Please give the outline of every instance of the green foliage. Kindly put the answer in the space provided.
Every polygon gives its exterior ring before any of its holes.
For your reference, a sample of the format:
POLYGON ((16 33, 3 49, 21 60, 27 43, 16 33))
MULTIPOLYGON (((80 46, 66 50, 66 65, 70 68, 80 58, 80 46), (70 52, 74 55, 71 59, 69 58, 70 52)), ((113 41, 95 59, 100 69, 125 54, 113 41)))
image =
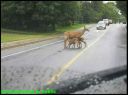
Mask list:
POLYGON ((1 2, 2 8, 1 6, 2 16, 2 27, 8 28, 19 29, 36 29, 34 30, 40 29, 44 31, 48 31, 55 30, 56 28, 56 26, 63 25, 61 26, 69 25, 73 24, 76 19, 77 19, 78 15, 77 15, 79 10, 79 6, 77 2, 75 1, 68 1, 70 2, 62 1, 57 2, 53 1, 3 1, 1 2))
POLYGON ((105 3, 102 9, 103 13, 102 18, 107 18, 111 19, 115 22, 116 21, 121 17, 118 13, 119 11, 116 6, 116 5, 113 4, 115 3, 107 3, 106 5, 105 3))
POLYGON ((116 20, 121 16, 119 15, 118 14, 118 10, 114 4, 113 3, 103 4, 102 1, 93 1, 90 3, 86 1, 56 1, 58 2, 54 1, 1 1, 1 25, 3 28, 16 29, 26 30, 45 31, 53 31, 57 29, 57 27, 64 26, 68 26, 72 25, 76 23, 87 23, 98 22, 98 21, 103 19, 104 18, 109 18, 115 20, 116 20))
POLYGON ((117 6, 121 11, 121 12, 126 18, 127 14, 126 11, 127 13, 127 1, 116 1, 117 5, 117 6))
POLYGON ((119 10, 118 9, 114 3, 111 3, 103 4, 102 1, 92 1, 91 3, 89 2, 84 2, 82 6, 83 6, 83 12, 82 10, 84 22, 90 23, 91 22, 98 22, 100 20, 108 18, 108 19, 112 19, 114 21, 118 20, 119 17, 120 19, 120 15, 118 14, 119 10))

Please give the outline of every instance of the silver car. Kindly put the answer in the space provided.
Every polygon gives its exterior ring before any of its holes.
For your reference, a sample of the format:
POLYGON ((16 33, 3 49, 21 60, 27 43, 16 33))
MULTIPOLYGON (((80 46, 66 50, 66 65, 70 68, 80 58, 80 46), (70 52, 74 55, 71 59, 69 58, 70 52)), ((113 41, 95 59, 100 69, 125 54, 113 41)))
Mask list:
POLYGON ((104 21, 99 21, 97 24, 96 29, 97 27, 97 31, 98 30, 106 29, 106 25, 104 21))
POLYGON ((110 18, 109 20, 109 24, 112 24, 112 20, 110 18))
POLYGON ((109 20, 107 19, 103 19, 103 21, 107 24, 105 25, 109 26, 109 20))

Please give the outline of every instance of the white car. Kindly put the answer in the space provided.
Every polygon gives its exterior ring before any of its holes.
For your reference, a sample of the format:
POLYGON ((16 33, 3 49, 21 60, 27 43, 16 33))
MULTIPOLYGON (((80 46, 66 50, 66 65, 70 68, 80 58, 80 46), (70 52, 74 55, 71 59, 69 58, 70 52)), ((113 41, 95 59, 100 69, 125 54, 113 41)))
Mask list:
POLYGON ((103 20, 106 24, 108 27, 109 23, 109 20, 107 19, 103 19, 103 20))
POLYGON ((109 20, 109 24, 112 24, 112 20, 110 18, 109 20))
POLYGON ((98 30, 106 29, 106 25, 104 21, 99 21, 97 24, 96 29, 97 27, 97 31, 98 30))

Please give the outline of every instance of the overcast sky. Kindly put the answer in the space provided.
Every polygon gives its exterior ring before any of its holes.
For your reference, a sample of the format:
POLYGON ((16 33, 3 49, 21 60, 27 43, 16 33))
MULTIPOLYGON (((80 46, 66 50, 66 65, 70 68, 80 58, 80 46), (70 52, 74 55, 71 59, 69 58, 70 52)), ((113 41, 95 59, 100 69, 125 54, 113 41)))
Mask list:
MULTIPOLYGON (((103 3, 114 2, 116 5, 116 1, 103 1, 103 3)), ((92 2, 90 1, 85 1, 88 2, 92 2)))
POLYGON ((116 3, 116 1, 103 1, 103 3, 113 2, 116 3))

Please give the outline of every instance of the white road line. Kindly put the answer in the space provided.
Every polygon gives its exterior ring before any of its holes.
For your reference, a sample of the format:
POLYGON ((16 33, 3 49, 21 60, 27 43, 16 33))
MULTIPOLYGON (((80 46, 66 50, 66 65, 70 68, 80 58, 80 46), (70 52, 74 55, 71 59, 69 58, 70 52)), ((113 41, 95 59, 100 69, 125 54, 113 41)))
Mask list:
POLYGON ((26 50, 19 52, 11 54, 1 57, 1 59, 2 59, 16 55, 28 52, 42 48, 47 46, 55 44, 61 42, 63 42, 63 40, 59 40, 61 41, 58 41, 48 44, 37 47, 29 49, 30 50, 26 50))

